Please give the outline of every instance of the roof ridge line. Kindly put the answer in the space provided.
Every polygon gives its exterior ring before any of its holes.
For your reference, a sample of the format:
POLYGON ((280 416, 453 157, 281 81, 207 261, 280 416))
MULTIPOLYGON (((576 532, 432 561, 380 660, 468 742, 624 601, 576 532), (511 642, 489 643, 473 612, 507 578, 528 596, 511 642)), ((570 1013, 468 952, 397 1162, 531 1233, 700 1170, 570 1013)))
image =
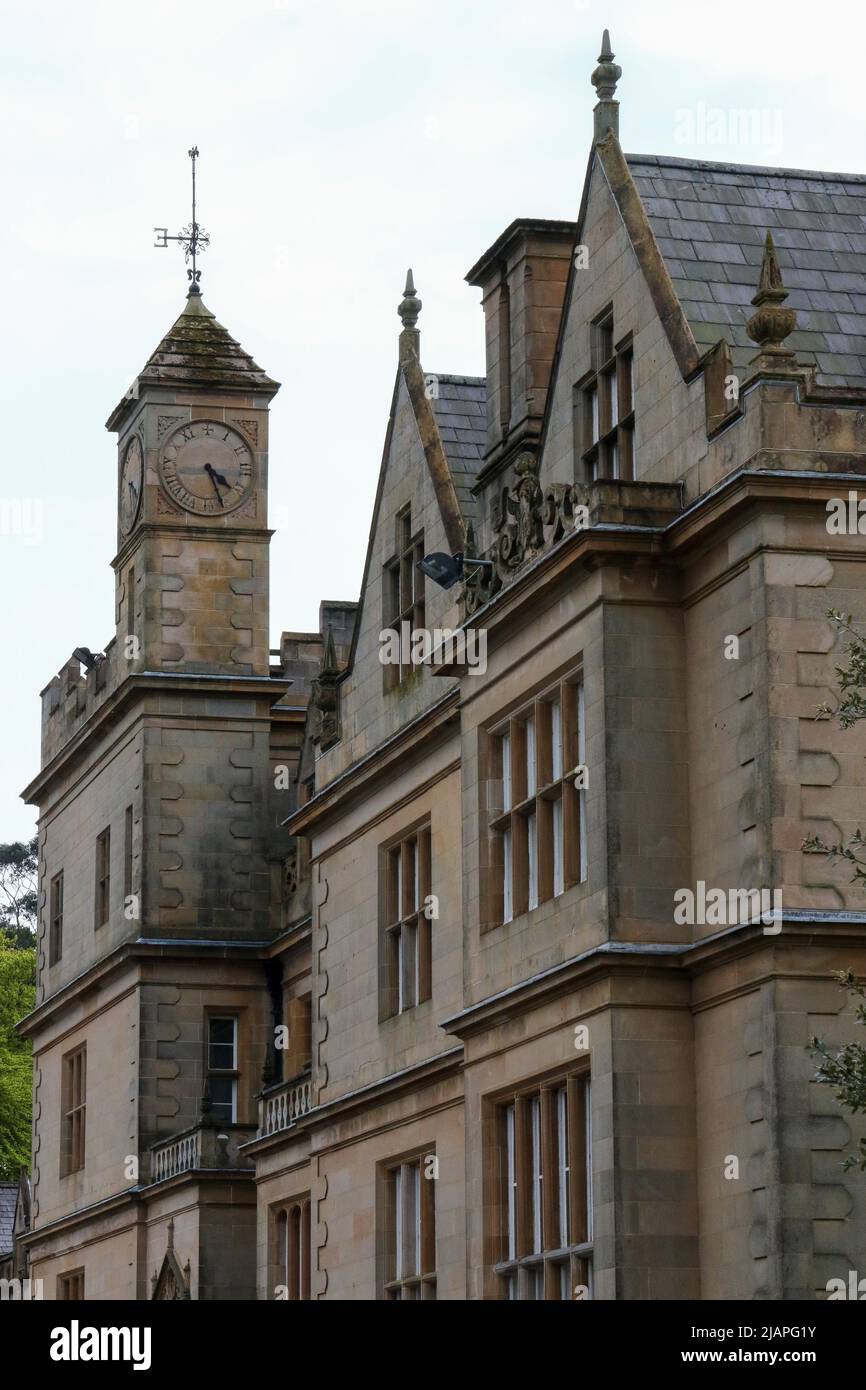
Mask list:
POLYGON ((828 182, 843 181, 866 183, 866 174, 811 170, 763 165, 751 165, 717 161, 695 160, 673 156, 632 153, 625 152, 625 158, 628 163, 643 162, 654 164, 660 167, 679 167, 683 168, 716 170, 724 172, 759 174, 782 178, 789 177, 810 178, 828 182))

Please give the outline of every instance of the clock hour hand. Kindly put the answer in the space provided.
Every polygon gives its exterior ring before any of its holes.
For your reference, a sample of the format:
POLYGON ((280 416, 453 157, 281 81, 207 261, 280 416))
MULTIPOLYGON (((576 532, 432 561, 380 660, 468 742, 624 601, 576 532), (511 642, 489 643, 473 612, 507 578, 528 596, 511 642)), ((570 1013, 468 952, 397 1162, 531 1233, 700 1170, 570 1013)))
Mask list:
POLYGON ((205 463, 204 468, 210 479, 220 505, 225 506, 218 486, 218 481, 223 483, 227 488, 228 485, 225 479, 213 469, 210 463, 205 463))

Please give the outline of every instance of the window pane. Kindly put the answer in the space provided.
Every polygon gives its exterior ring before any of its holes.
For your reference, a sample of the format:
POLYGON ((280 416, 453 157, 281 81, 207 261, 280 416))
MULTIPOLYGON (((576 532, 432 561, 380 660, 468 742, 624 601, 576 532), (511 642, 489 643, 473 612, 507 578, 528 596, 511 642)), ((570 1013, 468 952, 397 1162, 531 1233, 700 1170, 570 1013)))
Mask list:
POLYGON ((611 373, 610 378, 610 420, 611 426, 615 425, 618 419, 618 401, 617 378, 615 373, 611 373))
POLYGON ((412 1248, 413 1264, 410 1273, 415 1274, 421 1274, 421 1203, 420 1180, 420 1165, 416 1163, 410 1166, 408 1173, 410 1183, 411 1205, 413 1216, 413 1237, 412 1248))
POLYGON ((398 1169, 393 1172, 392 1195, 392 1228, 395 1237, 394 1262, 394 1277, 399 1280, 403 1277, 403 1202, 402 1171, 398 1169))
POLYGON ((620 370, 620 383, 621 411, 623 418, 631 412, 632 406, 632 352, 622 353, 619 360, 620 370))
POLYGON ((398 929, 395 934, 397 942, 397 970, 398 992, 398 1012, 402 1012, 405 1006, 405 994, 404 973, 405 963, 404 940, 404 934, 402 929, 398 929))
POLYGON ((503 863, 503 921, 508 922, 512 920, 513 914, 512 870, 512 837, 510 829, 506 829, 502 835, 503 863))
POLYGON ((230 1123, 234 1121, 234 1101, 235 1083, 233 1078, 216 1076, 211 1076, 209 1081, 212 1111, 214 1118, 230 1123))
MULTIPOLYGON (((586 788, 578 789, 579 811, 580 867, 580 880, 585 881, 587 874, 587 840, 586 817, 586 788)), ((585 700, 583 683, 578 686, 578 760, 581 767, 586 765, 585 720, 585 700)))
POLYGON ((563 829, 562 800, 560 798, 553 802, 552 809, 553 865, 553 890, 554 896, 560 895, 564 890, 563 843, 563 829))
POLYGON ((531 1157, 531 1208, 532 1254, 542 1251, 542 1195, 541 1154, 541 1105, 539 1096, 534 1096, 529 1100, 530 1114, 531 1157))
POLYGON ((527 818, 528 866, 528 906, 530 910, 538 906, 538 861, 537 838, 537 817, 534 811, 527 818))
POLYGON ((511 759, 510 736, 506 733, 500 740, 502 771, 503 801, 503 811, 511 810, 511 759))
POLYGON ((562 712, 560 699, 551 702, 551 740, 552 762, 552 780, 557 782, 562 776, 563 767, 562 754, 562 712))
POLYGON ((505 1107, 505 1174, 506 1196, 506 1253, 509 1260, 516 1258, 516 1211, 517 1205, 515 1151, 515 1107, 513 1103, 505 1107))
POLYGON ((591 424, 590 441, 593 444, 597 442, 599 437, 599 419, 598 396, 597 390, 593 389, 589 394, 590 420, 591 424))
POLYGON ((400 951, 403 976, 401 991, 401 1008, 406 1009, 413 1008, 418 1001, 418 963, 417 940, 417 922, 409 922, 404 925, 400 933, 400 951))
POLYGON ((209 1024, 209 1067, 214 1070, 234 1070, 236 1065, 235 1050, 235 1019, 210 1019, 209 1024))
POLYGON ((567 1094, 565 1086, 555 1092, 556 1110, 556 1129, 559 1221, 559 1244, 563 1248, 569 1244, 569 1164, 567 1110, 567 1094))
POLYGON ((527 796, 532 795, 536 792, 536 752, 535 723, 534 718, 530 717, 526 721, 525 729, 526 733, 527 796))

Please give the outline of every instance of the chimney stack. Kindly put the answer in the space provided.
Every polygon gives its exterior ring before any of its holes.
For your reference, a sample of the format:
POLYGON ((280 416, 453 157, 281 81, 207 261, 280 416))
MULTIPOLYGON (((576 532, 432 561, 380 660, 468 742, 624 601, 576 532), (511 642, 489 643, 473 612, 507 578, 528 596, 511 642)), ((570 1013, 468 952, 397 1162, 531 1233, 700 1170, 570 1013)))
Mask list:
POLYGON ((506 461, 522 448, 533 448, 539 440, 564 297, 577 229, 573 222, 520 218, 514 221, 465 276, 468 283, 481 287, 486 326, 487 444, 485 467, 506 461))

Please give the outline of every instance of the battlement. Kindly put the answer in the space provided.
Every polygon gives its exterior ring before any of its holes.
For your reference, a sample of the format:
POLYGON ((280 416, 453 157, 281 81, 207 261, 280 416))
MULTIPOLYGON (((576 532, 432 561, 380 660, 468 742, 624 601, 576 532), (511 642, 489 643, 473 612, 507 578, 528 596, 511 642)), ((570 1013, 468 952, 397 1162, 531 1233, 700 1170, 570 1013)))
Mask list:
POLYGON ((116 688, 126 672, 119 670, 116 639, 112 638, 94 666, 83 674, 80 661, 72 656, 40 693, 42 704, 41 729, 41 766, 45 767, 72 739, 90 716, 116 688))

